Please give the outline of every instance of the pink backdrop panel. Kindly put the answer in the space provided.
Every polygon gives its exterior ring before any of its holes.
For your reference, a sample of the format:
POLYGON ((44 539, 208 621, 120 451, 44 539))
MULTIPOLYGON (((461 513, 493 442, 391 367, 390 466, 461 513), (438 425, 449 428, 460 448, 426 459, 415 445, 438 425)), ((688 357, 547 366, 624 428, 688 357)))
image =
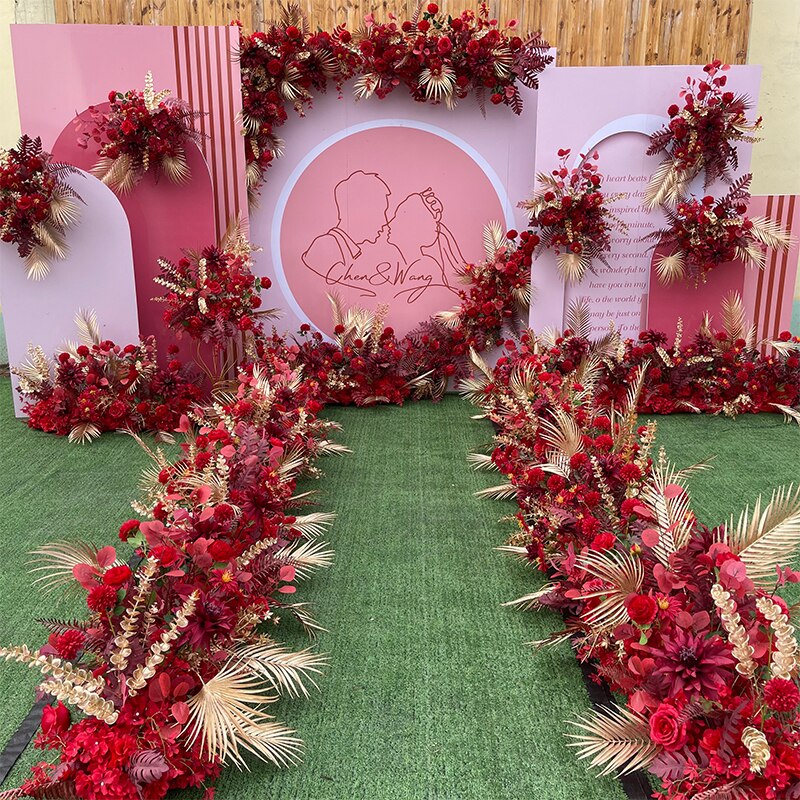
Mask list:
POLYGON ((331 333, 331 315, 325 292, 337 291, 347 302, 375 309, 381 302, 389 305, 389 323, 401 334, 435 313, 455 306, 453 263, 483 259, 482 228, 494 219, 509 228, 524 226, 524 214, 515 207, 534 184, 533 146, 536 128, 536 92, 525 91, 523 115, 515 116, 506 108, 489 107, 484 117, 477 105, 465 99, 456 109, 412 103, 401 91, 383 100, 354 101, 351 86, 345 86, 341 98, 332 93, 320 97, 306 118, 291 116, 282 133, 286 143, 285 155, 270 168, 257 205, 251 212, 251 239, 263 249, 256 257, 256 271, 274 282, 265 304, 282 308, 283 316, 275 326, 293 333, 305 321, 326 333, 331 333))
MULTIPOLYGON (((201 148, 211 173, 216 232, 223 233, 230 219, 239 217, 247 224, 244 142, 236 120, 241 111, 241 78, 236 56, 239 31, 228 26, 200 27, 92 25, 58 25, 12 25, 12 42, 21 126, 26 133, 41 136, 46 149, 50 149, 79 109, 105 102, 110 90, 142 89, 147 70, 153 73, 156 90, 167 89, 202 114, 196 125, 204 136, 201 148)), ((198 246, 211 242, 193 240, 188 244, 198 246)))
MULTIPOLYGON (((536 170, 547 172, 556 166, 558 148, 571 148, 573 166, 577 164, 581 152, 599 151, 599 166, 605 177, 604 188, 609 193, 626 193, 627 197, 617 203, 615 211, 628 223, 630 235, 615 235, 609 269, 600 266, 595 274, 590 273, 581 284, 565 286, 556 270, 555 259, 547 254, 537 260, 531 272, 535 289, 529 324, 538 331, 547 326, 562 327, 565 309, 575 297, 589 297, 596 331, 605 330, 612 319, 629 336, 648 326, 647 317, 651 256, 641 238, 662 226, 663 215, 658 211, 648 212, 641 206, 647 182, 661 160, 646 155, 647 136, 668 121, 666 110, 676 99, 688 75, 702 76, 702 66, 652 66, 648 67, 555 67, 544 74, 539 92, 539 119, 536 142, 536 170)), ((733 66, 728 73, 729 87, 757 99, 761 67, 733 66)), ((739 146, 740 174, 749 170, 751 145, 739 146)), ((721 191, 725 187, 715 186, 710 191, 721 191)))
MULTIPOLYGON (((39 344, 49 356, 59 350, 65 340, 76 339, 75 315, 81 309, 91 309, 96 312, 103 335, 122 345, 138 341, 138 320, 130 234, 126 215, 115 194, 97 179, 87 174, 78 174, 67 179, 84 201, 79 222, 68 231, 69 254, 66 259, 54 262, 49 275, 40 282, 26 279, 24 264, 13 246, 0 243, 0 294, 10 364, 15 365, 24 360, 28 344, 39 344)), ((19 399, 15 391, 15 411, 21 417, 19 399)))
POLYGON ((749 210, 750 215, 762 215, 775 220, 790 232, 793 242, 788 252, 768 250, 765 270, 747 270, 745 275, 744 290, 745 303, 757 328, 757 336, 761 339, 774 339, 782 331, 790 329, 795 286, 800 255, 800 198, 796 196, 769 196, 754 197, 749 210))
MULTIPOLYGON (((119 200, 128 218, 135 266, 135 281, 141 335, 155 335, 159 344, 159 359, 162 363, 168 359, 167 345, 176 342, 182 347, 182 357, 189 358, 187 339, 179 342, 163 322, 164 306, 152 299, 165 291, 152 280, 159 273, 158 258, 166 258, 175 261, 182 256, 182 249, 195 249, 213 243, 216 239, 212 181, 207 164, 196 144, 189 143, 185 149, 191 177, 183 184, 175 184, 163 177, 157 180, 153 173, 148 173, 130 193, 120 195, 119 200)), ((53 148, 54 158, 88 169, 95 163, 96 157, 91 151, 78 147, 74 121, 62 131, 53 148)))

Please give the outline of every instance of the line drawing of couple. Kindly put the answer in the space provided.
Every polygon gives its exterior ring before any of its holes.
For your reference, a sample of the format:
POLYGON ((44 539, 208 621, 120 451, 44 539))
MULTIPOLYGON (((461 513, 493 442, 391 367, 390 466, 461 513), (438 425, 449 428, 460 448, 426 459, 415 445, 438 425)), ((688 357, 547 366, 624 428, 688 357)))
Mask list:
POLYGON ((301 257, 303 264, 311 271, 325 279, 326 285, 354 288, 364 297, 377 297, 379 287, 388 287, 393 296, 413 304, 431 287, 442 287, 457 295, 449 280, 456 269, 463 266, 464 259, 452 233, 442 221, 444 206, 431 188, 409 194, 398 203, 390 217, 391 189, 379 174, 357 170, 337 183, 333 192, 338 221, 332 228, 314 238, 301 257))

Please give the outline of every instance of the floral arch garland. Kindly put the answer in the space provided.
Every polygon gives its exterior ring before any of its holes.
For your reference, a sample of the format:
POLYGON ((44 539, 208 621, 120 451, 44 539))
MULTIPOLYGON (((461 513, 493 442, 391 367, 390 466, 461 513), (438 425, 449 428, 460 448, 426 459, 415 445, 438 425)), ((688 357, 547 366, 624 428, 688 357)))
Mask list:
MULTIPOLYGON (((37 553, 43 588, 79 584, 91 613, 86 620, 44 620, 49 642, 36 652, 22 646, 0 648, 0 655, 42 671, 41 689, 59 702, 45 710, 39 744, 60 753, 57 765, 38 765, 23 787, 0 797, 162 798, 170 789, 203 786, 209 799, 223 764, 242 764, 246 752, 285 767, 299 758, 301 742, 262 709, 281 695, 305 695, 325 660, 310 650, 290 653, 260 625, 289 613, 313 634, 320 628, 304 603, 291 601, 297 582, 330 563, 331 553, 319 539, 334 515, 307 511, 294 491, 300 474, 316 475, 318 457, 345 451, 329 437, 336 426, 317 417, 327 402, 401 402, 409 396, 439 396, 452 375, 501 430, 496 450, 474 462, 500 469, 510 481, 484 494, 517 498, 520 528, 506 549, 548 571, 550 583, 513 605, 569 608, 567 629, 553 639, 575 638, 582 657, 595 657, 599 674, 629 698, 629 705, 579 721, 575 745, 605 771, 649 767, 664 780, 664 799, 740 789, 743 796, 778 797, 800 790, 796 641, 786 607, 772 593, 775 584, 799 579, 786 562, 800 541, 800 497, 786 490, 733 525, 707 530, 689 512, 683 474, 652 453, 654 426, 637 427, 636 410, 670 411, 689 408, 716 413, 794 408, 800 398, 799 339, 786 334, 763 356, 734 297, 726 304, 722 330, 709 323, 689 345, 649 331, 634 343, 612 334, 594 345, 588 340, 585 308, 574 308, 570 330, 547 338, 522 331, 493 371, 477 352, 503 340, 503 325, 527 299, 529 266, 544 237, 487 229, 485 263, 467 266, 460 308, 398 342, 379 317, 333 303, 339 342, 327 346, 308 335, 293 343, 264 333, 246 244, 237 237, 176 264, 161 264, 167 314, 175 326, 223 351, 233 337, 244 336, 246 353, 235 378, 202 407, 180 362, 157 369, 152 340, 122 348, 103 340, 90 313, 79 319, 83 342, 51 363, 36 349, 18 370, 33 410, 31 424, 81 440, 108 429, 158 427, 182 433, 182 453, 176 461, 139 440, 153 460, 135 516, 118 531, 135 556, 125 564, 112 547, 51 543, 37 553), (681 687, 646 684, 641 667, 648 658, 659 675, 683 675, 681 687), (689 675, 679 656, 690 645, 708 669, 689 675), (723 742, 730 754, 724 771, 710 764, 723 742), (216 282, 201 297, 186 288, 216 282), (465 374, 469 354, 480 377, 465 374), (85 713, 75 723, 65 703, 85 713)), ((408 23, 366 24, 364 31, 308 34, 294 13, 267 32, 242 39, 251 182, 254 186, 280 149, 275 130, 285 118, 285 99, 302 109, 315 91, 357 74, 359 92, 380 96, 404 85, 416 101, 453 102, 471 91, 518 111, 515 80, 533 81, 544 66, 545 42, 502 35, 486 11, 444 19, 433 3, 408 23), (489 54, 493 85, 469 62, 489 54), (435 46, 414 54, 419 37, 435 46), (261 57, 277 47, 283 59, 261 57)), ((554 182, 531 210, 555 247, 569 247, 566 278, 586 268, 583 244, 595 245, 608 226, 593 169, 581 167, 576 175, 557 168, 554 182), (564 209, 574 207, 595 226, 586 242, 563 239, 564 209)))

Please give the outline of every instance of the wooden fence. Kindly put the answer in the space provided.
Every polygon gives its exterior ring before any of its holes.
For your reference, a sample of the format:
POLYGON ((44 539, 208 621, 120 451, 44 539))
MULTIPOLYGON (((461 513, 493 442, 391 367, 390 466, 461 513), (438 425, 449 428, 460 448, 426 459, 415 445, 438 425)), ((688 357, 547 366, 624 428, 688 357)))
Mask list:
MULTIPOLYGON (((752 0, 494 0, 490 5, 493 13, 503 22, 515 17, 525 30, 541 30, 549 42, 558 48, 560 65, 603 65, 705 63, 716 57, 731 64, 746 62, 752 0)), ((107 23, 181 25, 221 25, 239 18, 248 29, 257 29, 276 17, 281 4, 275 0, 54 0, 57 21, 67 23, 107 23)), ((402 20, 413 12, 416 0, 348 2, 344 0, 298 0, 313 28, 330 29, 341 23, 356 27, 365 13, 372 12, 376 19, 386 19, 390 11, 402 20)), ((441 7, 454 13, 471 6, 470 0, 442 0, 441 7)))

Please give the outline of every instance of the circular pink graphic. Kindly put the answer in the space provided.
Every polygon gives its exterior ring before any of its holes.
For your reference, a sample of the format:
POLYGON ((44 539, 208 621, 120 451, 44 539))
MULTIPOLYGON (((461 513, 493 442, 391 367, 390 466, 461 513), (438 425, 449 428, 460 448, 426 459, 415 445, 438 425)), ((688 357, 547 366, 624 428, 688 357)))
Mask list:
POLYGON ((401 335, 438 312, 452 308, 457 302, 457 268, 483 258, 483 228, 490 220, 504 220, 503 207, 492 183, 480 166, 461 148, 439 135, 414 128, 394 126, 368 129, 343 138, 318 155, 300 175, 289 196, 280 225, 280 263, 276 265, 303 314, 318 328, 329 335, 334 331, 327 293, 339 293, 347 307, 356 305, 374 310, 383 305, 388 307, 387 323, 401 335))

